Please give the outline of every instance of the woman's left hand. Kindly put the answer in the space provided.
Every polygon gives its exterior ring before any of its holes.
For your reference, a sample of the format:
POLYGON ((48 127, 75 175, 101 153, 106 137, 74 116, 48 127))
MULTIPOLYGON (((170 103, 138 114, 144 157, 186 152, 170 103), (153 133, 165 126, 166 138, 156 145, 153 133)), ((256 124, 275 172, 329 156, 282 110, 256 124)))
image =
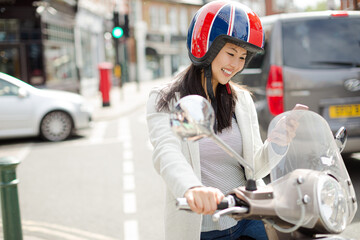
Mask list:
MULTIPOLYGON (((296 131, 298 127, 299 123, 298 122, 295 114, 290 114, 290 115, 282 117, 277 123, 273 130, 272 130, 267 139, 268 141, 284 147, 288 145, 296 135, 296 131)), ((291 110, 308 110, 308 106, 299 104, 295 104, 297 105, 291 110)))

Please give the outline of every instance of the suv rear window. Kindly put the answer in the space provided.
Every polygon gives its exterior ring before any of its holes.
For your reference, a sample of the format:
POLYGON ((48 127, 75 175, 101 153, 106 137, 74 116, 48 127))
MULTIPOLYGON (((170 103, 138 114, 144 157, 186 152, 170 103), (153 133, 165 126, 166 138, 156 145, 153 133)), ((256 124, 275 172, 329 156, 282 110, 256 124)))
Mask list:
POLYGON ((317 19, 288 22, 283 23, 282 32, 283 30, 283 43, 284 65, 299 68, 328 68, 360 67, 360 18, 348 18, 339 18, 317 19))

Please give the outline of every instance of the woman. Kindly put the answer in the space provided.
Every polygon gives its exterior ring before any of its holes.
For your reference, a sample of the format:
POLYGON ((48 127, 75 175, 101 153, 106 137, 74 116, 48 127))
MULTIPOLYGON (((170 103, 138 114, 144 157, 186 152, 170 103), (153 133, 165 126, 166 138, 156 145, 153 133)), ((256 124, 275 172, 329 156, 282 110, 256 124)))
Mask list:
POLYGON ((250 94, 247 90, 236 86, 229 81, 237 73, 242 71, 253 55, 262 51, 264 35, 260 20, 252 10, 240 3, 227 1, 214 1, 203 6, 195 15, 189 27, 187 43, 191 65, 181 77, 162 88, 154 89, 150 94, 147 109, 147 117, 150 139, 154 147, 153 159, 155 168, 167 184, 166 205, 165 230, 166 239, 237 239, 241 236, 252 237, 242 239, 267 239, 264 227, 261 221, 244 220, 237 222, 229 217, 221 218, 220 222, 214 224, 210 215, 216 210, 216 206, 222 199, 225 193, 239 186, 244 185, 248 174, 243 167, 208 139, 203 139, 197 142, 183 142, 173 134, 169 124, 169 113, 177 100, 182 97, 192 94, 201 95, 210 101, 216 113, 216 122, 214 129, 219 136, 250 163, 255 161, 255 178, 260 180, 269 173, 269 166, 264 157, 267 144, 263 145, 259 132, 258 120, 254 104, 250 94), (185 197, 194 213, 176 210, 174 200, 179 197, 185 197))

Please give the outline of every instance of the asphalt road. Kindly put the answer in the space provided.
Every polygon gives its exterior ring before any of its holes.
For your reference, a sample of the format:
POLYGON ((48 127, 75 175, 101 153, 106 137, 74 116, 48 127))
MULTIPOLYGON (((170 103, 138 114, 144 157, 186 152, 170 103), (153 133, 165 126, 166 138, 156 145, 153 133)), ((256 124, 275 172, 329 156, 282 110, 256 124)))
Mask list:
MULTIPOLYGON (((6 141, 0 141, 0 157, 9 155, 18 157, 22 162, 17 169, 17 174, 20 181, 18 187, 24 240, 41 240, 45 239, 54 240, 112 240, 116 239, 125 240, 163 240, 163 230, 164 184, 153 168, 151 158, 152 149, 148 140, 144 108, 140 108, 125 117, 94 122, 92 129, 84 132, 78 136, 64 142, 56 143, 43 142, 35 138, 6 141)), ((360 200, 360 152, 344 159, 360 200)), ((359 239, 360 233, 360 212, 358 211, 353 222, 342 235, 354 239, 359 239)))
POLYGON ((43 142, 37 139, 25 139, 0 142, 0 156, 9 155, 15 156, 23 160, 16 170, 20 183, 18 187, 24 239, 75 240, 106 240, 121 239, 126 240, 149 239, 163 240, 163 215, 164 185, 152 166, 151 154, 152 150, 148 141, 145 117, 145 109, 143 108, 125 117, 111 120, 94 122, 91 130, 83 132, 81 135, 64 142, 55 143, 43 142))

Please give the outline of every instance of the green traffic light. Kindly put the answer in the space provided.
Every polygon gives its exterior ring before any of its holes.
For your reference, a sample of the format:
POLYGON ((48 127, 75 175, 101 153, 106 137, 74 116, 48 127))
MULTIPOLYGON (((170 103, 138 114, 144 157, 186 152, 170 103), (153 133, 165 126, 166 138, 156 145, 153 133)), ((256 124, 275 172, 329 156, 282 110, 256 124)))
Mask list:
POLYGON ((122 28, 120 27, 114 27, 112 31, 112 36, 115 38, 121 38, 123 36, 124 32, 122 28))

